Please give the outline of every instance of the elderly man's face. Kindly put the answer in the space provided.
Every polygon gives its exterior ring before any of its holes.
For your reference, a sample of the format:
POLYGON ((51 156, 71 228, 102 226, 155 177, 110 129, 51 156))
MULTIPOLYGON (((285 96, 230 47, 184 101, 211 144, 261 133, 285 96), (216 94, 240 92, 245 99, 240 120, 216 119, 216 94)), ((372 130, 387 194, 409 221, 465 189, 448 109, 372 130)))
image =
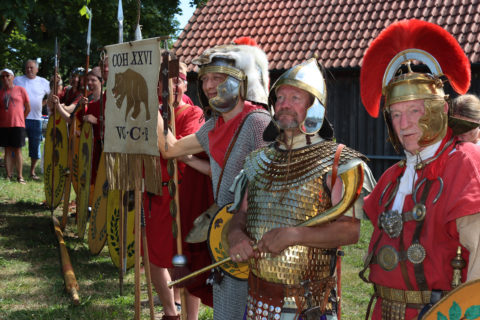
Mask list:
POLYGON ((418 144, 418 140, 422 137, 423 133, 419 126, 419 120, 425 113, 424 100, 416 99, 418 100, 407 101, 395 103, 390 106, 390 112, 393 126, 395 133, 397 136, 404 149, 413 154, 414 154, 422 150, 418 144))
POLYGON ((38 72, 38 68, 35 62, 31 61, 28 61, 25 67, 25 72, 26 76, 30 79, 34 79, 36 76, 38 72))
POLYGON ((311 103, 311 97, 309 93, 301 89, 288 85, 283 85, 278 88, 276 95, 277 99, 274 107, 275 111, 275 118, 280 129, 298 129, 299 124, 305 120, 307 108, 311 103))
POLYGON ((457 136, 460 141, 467 142, 471 142, 475 144, 479 141, 480 141, 480 128, 476 127, 478 128, 473 129, 457 136))

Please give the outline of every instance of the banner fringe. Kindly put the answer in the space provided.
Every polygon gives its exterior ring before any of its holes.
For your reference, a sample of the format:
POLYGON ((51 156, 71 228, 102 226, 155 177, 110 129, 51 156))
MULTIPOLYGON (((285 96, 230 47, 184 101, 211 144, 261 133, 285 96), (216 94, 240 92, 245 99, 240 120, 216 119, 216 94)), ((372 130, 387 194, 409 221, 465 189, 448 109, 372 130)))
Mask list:
POLYGON ((162 195, 162 182, 160 158, 157 156, 136 154, 114 153, 106 153, 106 172, 110 190, 121 190, 128 191, 135 190, 135 186, 140 185, 142 176, 144 177, 144 185, 145 191, 158 195, 162 195), (135 164, 140 160, 140 165, 135 164))

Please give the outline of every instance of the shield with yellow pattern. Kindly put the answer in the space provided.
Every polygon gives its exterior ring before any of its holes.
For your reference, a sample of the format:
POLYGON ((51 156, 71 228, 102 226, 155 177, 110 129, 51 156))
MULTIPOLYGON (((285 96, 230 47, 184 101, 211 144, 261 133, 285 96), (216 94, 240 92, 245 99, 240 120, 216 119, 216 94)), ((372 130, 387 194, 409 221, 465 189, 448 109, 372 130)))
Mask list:
POLYGON ((88 241, 89 250, 93 254, 99 254, 102 249, 103 248, 107 238, 107 230, 106 226, 107 218, 107 207, 109 190, 109 186, 105 169, 105 154, 102 153, 98 167, 93 196, 91 215, 89 224, 88 241))
POLYGON ((424 320, 471 319, 480 319, 480 279, 467 282, 459 286, 450 292, 433 306, 425 315, 422 319, 424 320))
POLYGON ((127 239, 124 241, 126 264, 126 268, 129 269, 134 265, 134 254, 135 256, 134 247, 135 242, 134 235, 134 218, 135 212, 134 203, 129 196, 129 192, 114 190, 110 190, 108 195, 107 220, 107 240, 109 252, 113 263, 116 267, 120 267, 120 243, 122 238, 127 239), (122 224, 127 227, 124 231, 121 227, 122 225, 121 221, 125 218, 125 212, 123 212, 121 204, 122 202, 124 203, 127 211, 126 216, 126 223, 122 224), (123 236, 119 235, 123 230, 123 236))
POLYGON ((79 153, 78 170, 79 178, 78 182, 77 205, 77 235, 82 240, 86 229, 86 225, 88 217, 88 210, 90 191, 92 161, 93 145, 93 129, 91 123, 85 122, 82 127, 80 138, 79 153))
POLYGON ((55 120, 53 116, 49 118, 46 131, 46 138, 44 148, 44 187, 46 203, 49 208, 56 208, 60 202, 64 193, 65 175, 67 169, 68 157, 68 141, 67 126, 65 121, 60 114, 56 113, 55 120))
MULTIPOLYGON (((231 219, 233 218, 233 214, 227 211, 231 204, 228 204, 218 210, 213 219, 208 232, 208 247, 213 260, 217 262, 229 257, 229 248, 227 236, 227 233, 231 219)), ((220 267, 230 276, 237 279, 244 280, 248 279, 249 269, 248 263, 236 263, 231 261, 223 264, 220 267)))
POLYGON ((78 194, 78 187, 79 173, 78 169, 79 165, 79 153, 80 139, 82 127, 80 121, 77 120, 73 122, 73 133, 73 137, 71 138, 72 144, 72 151, 71 158, 72 156, 71 167, 71 178, 72 184, 76 193, 78 194))

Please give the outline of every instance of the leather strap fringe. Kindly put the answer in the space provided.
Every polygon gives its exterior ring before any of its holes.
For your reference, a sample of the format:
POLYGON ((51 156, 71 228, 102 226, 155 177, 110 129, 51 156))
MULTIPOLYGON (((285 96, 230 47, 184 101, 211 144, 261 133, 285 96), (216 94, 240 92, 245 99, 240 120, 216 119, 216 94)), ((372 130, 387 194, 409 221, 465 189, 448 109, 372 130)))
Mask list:
POLYGON ((148 155, 131 154, 117 153, 106 153, 106 172, 109 185, 111 190, 134 190, 136 185, 141 187, 141 180, 144 175, 144 186, 146 191, 158 195, 162 195, 162 183, 160 159, 159 157, 148 155), (141 165, 136 167, 135 163, 136 161, 140 161, 141 165))

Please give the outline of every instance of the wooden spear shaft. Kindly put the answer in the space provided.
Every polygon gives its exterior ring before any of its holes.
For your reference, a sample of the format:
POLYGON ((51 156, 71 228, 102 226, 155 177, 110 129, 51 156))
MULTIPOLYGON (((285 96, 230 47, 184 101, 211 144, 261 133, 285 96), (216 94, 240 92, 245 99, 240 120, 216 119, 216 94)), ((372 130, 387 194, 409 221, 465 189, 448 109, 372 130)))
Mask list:
POLYGON ((65 229, 67 223, 68 217, 68 211, 70 199, 71 184, 71 180, 73 168, 73 156, 74 150, 73 150, 75 130, 75 116, 74 116, 71 123, 69 128, 68 145, 69 154, 68 155, 68 165, 67 163, 68 170, 66 173, 66 178, 64 191, 63 208, 63 213, 61 222, 60 227, 62 231, 65 229))
MULTIPOLYGON (((54 209, 55 189, 55 159, 56 137, 56 108, 54 107, 52 111, 53 121, 53 132, 52 136, 53 142, 51 157, 51 200, 50 206, 51 210, 51 215, 53 216, 54 209)), ((58 53, 57 38, 55 38, 55 55, 54 78, 54 84, 53 91, 54 95, 58 95, 58 85, 57 81, 58 67, 58 53)), ((58 153, 58 159, 60 156, 58 153)))
POLYGON ((154 308, 153 293, 152 289, 151 274, 149 258, 148 245, 146 234, 145 212, 142 205, 141 210, 141 229, 142 237, 143 259, 143 264, 145 269, 145 273, 147 285, 147 292, 149 301, 150 315, 151 320, 155 320, 154 308))
MULTIPOLYGON (((135 241, 135 306, 135 320, 140 320, 140 255, 141 231, 140 226, 141 204, 141 176, 136 174, 135 181, 135 214, 134 219, 135 241)), ((141 157, 135 157, 135 172, 140 173, 142 165, 141 161, 141 157)))
POLYGON ((119 214, 120 218, 119 239, 119 287, 120 295, 123 296, 123 286, 124 264, 124 256, 126 255, 125 250, 125 238, 126 232, 125 233, 126 227, 127 214, 125 213, 127 209, 127 205, 125 205, 125 194, 128 194, 128 191, 124 192, 123 190, 119 190, 119 214))
MULTIPOLYGON (((179 199, 178 171, 177 168, 178 168, 178 164, 176 159, 172 159, 169 161, 173 161, 174 167, 174 174, 173 179, 176 187, 175 190, 175 194, 174 199, 177 210, 175 217, 176 224, 177 228, 176 242, 177 246, 177 255, 183 255, 182 241, 181 222, 179 199)), ((184 287, 178 289, 180 293, 182 309, 181 307, 181 316, 182 320, 187 320, 186 308, 187 310, 186 301, 186 293, 184 287)), ((170 107, 171 109, 171 126, 172 132, 175 136, 176 131, 175 124, 175 113, 174 108, 170 107)))
POLYGON ((56 217, 52 216, 53 227, 59 243, 59 248, 61 260, 62 270, 64 277, 66 291, 70 293, 70 294, 75 305, 78 305, 80 301, 78 293, 79 288, 69 256, 64 240, 62 231, 61 231, 59 223, 56 217))

